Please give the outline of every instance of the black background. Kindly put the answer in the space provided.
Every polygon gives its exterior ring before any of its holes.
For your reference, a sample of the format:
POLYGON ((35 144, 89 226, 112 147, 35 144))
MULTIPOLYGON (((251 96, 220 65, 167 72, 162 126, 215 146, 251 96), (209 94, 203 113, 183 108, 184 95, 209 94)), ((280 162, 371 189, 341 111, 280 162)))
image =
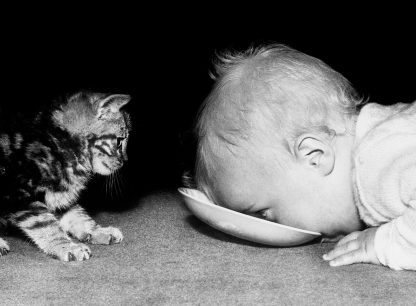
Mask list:
MULTIPOLYGON (((359 93, 373 101, 386 104, 400 101, 407 102, 415 100, 416 45, 411 19, 408 23, 381 17, 377 22, 369 20, 367 15, 358 13, 342 20, 336 16, 330 20, 326 19, 329 14, 307 20, 302 17, 268 19, 269 23, 254 22, 248 17, 239 21, 218 25, 219 21, 229 19, 221 13, 202 21, 202 12, 190 14, 150 12, 136 8, 129 11, 83 12, 82 8, 76 7, 68 12, 64 9, 42 15, 32 14, 28 11, 24 14, 3 22, 1 67, 3 94, 1 104, 3 108, 30 111, 58 96, 82 89, 112 93, 127 93, 133 97, 127 108, 133 117, 134 130, 128 148, 129 162, 123 170, 123 197, 129 197, 155 190, 180 187, 182 171, 192 168, 195 148, 192 136, 192 129, 197 111, 213 84, 208 75, 216 52, 228 49, 241 50, 253 45, 275 42, 282 43, 321 59, 348 78, 359 93)), ((119 203, 119 196, 103 194, 104 178, 98 178, 90 187, 94 196, 89 199, 100 205, 119 203)))

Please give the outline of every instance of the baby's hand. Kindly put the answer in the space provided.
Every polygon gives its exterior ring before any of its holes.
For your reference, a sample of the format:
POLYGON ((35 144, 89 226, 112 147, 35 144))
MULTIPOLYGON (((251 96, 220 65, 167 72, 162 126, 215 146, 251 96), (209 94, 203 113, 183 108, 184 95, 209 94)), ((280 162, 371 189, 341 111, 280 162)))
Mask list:
POLYGON ((333 250, 323 256, 323 260, 329 261, 330 266, 336 266, 347 265, 355 263, 365 263, 380 264, 375 252, 374 243, 375 235, 377 228, 370 228, 363 231, 357 231, 350 234, 341 239, 336 245, 333 250))

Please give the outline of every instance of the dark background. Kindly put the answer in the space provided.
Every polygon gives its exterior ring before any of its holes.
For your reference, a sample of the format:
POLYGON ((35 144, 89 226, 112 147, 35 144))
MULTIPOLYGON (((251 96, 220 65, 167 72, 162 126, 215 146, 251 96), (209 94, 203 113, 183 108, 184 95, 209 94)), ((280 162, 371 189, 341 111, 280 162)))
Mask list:
POLYGON ((212 26, 221 15, 214 17, 208 22, 197 23, 198 17, 189 20, 182 16, 147 15, 147 11, 136 11, 137 14, 122 15, 109 13, 92 17, 78 11, 70 16, 55 13, 46 18, 28 14, 19 19, 5 22, 2 28, 2 46, 1 67, 3 94, 1 106, 12 110, 31 111, 57 97, 82 89, 105 92, 130 94, 133 98, 127 108, 133 117, 134 131, 131 137, 128 150, 130 160, 122 171, 123 195, 104 195, 104 178, 99 178, 91 184, 89 201, 110 206, 121 198, 166 188, 175 188, 181 185, 181 176, 184 170, 192 169, 195 149, 192 130, 197 111, 213 84, 208 75, 216 52, 228 49, 241 50, 253 45, 273 42, 282 43, 321 59, 348 78, 359 93, 373 101, 386 104, 400 101, 407 102, 415 100, 416 47, 412 24, 398 23, 387 18, 374 23, 362 15, 352 16, 347 24, 337 19, 330 21, 325 19, 322 25, 312 22, 299 23, 298 19, 261 25, 256 29, 244 21, 217 27, 212 26))

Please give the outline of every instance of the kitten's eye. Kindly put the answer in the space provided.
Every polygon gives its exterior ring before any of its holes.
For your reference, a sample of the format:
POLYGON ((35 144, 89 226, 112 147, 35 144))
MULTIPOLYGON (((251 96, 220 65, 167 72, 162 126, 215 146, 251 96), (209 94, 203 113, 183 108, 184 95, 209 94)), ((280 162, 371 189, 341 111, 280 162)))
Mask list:
POLYGON ((120 149, 122 146, 122 144, 125 138, 123 137, 117 137, 117 149, 120 149))

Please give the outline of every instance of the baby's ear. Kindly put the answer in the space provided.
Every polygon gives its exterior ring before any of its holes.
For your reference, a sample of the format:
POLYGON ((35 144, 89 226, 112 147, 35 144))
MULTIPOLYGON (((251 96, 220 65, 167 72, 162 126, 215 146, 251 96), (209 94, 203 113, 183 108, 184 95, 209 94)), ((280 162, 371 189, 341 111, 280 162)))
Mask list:
POLYGON ((112 113, 116 113, 119 112, 121 107, 122 107, 129 102, 131 98, 129 95, 115 94, 99 99, 97 102, 96 100, 97 117, 101 119, 108 118, 112 113))
POLYGON ((335 165, 335 154, 334 150, 332 146, 328 141, 328 139, 319 135, 307 134, 302 134, 296 141, 294 150, 297 161, 307 167, 311 167, 315 170, 317 170, 320 174, 325 176, 330 174, 333 170, 335 165))

